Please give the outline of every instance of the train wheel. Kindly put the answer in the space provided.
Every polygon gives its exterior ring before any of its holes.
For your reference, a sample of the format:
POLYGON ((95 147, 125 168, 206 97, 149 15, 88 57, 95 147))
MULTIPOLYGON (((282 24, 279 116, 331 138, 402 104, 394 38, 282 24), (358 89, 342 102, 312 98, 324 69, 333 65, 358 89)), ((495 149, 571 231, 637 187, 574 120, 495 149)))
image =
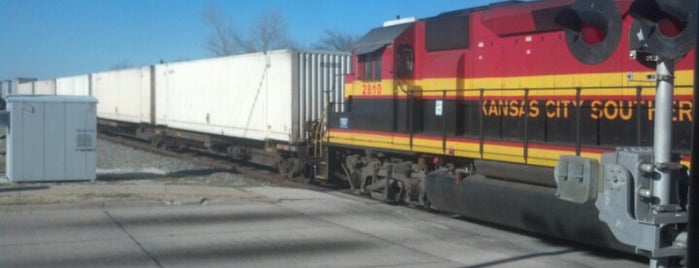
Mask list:
POLYGON ((290 179, 295 177, 301 173, 302 167, 298 159, 293 157, 289 158, 280 157, 277 161, 277 169, 278 173, 286 178, 290 179))
POLYGON ((286 158, 280 157, 279 158, 277 161, 276 168, 279 175, 286 176, 288 169, 289 164, 286 158))
POLYGON ((308 184, 316 184, 315 177, 317 173, 315 166, 311 164, 307 163, 306 163, 303 168, 303 174, 304 182, 308 184))
POLYGON ((157 147, 158 147, 162 146, 163 142, 161 137, 159 136, 154 136, 150 138, 150 142, 152 146, 157 147))
POLYGON ((287 174, 286 172, 286 177, 290 179, 300 175, 302 168, 301 164, 298 158, 293 157, 287 159, 288 167, 287 174))

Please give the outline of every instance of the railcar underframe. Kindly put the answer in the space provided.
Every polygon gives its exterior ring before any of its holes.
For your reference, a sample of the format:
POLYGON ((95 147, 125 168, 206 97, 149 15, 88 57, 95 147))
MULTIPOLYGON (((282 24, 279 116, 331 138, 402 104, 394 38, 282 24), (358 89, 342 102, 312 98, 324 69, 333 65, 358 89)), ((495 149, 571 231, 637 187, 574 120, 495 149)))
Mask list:
POLYGON ((349 185, 353 191, 387 202, 400 202, 456 214, 482 221, 494 223, 547 236, 556 237, 629 252, 633 252, 633 249, 618 242, 605 224, 596 219, 596 210, 592 204, 576 204, 556 198, 556 187, 553 178, 553 168, 531 166, 519 164, 444 155, 388 150, 377 148, 368 149, 360 147, 329 143, 326 148, 327 166, 318 172, 330 172, 323 175, 331 182, 343 181, 349 185))
POLYGON ((279 174, 291 178, 300 175, 304 168, 304 164, 310 161, 309 146, 305 143, 292 145, 277 141, 260 141, 208 134, 169 128, 165 126, 155 126, 144 123, 130 123, 105 119, 98 119, 99 131, 104 133, 118 135, 148 142, 152 145, 160 148, 176 150, 191 150, 214 155, 267 167, 277 170, 279 174))

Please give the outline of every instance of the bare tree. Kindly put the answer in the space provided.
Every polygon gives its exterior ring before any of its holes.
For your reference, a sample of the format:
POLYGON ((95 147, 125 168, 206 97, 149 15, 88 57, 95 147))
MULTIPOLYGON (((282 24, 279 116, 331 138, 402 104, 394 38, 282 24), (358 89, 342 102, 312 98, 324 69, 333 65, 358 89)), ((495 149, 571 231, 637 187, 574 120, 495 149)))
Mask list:
POLYGON ((294 47, 294 42, 288 37, 287 26, 282 14, 276 11, 267 11, 260 16, 256 24, 251 29, 249 39, 243 44, 247 52, 259 51, 266 51, 283 48, 294 47))
POLYGON ((133 67, 132 63, 131 65, 127 60, 123 60, 119 62, 110 66, 110 70, 115 70, 128 69, 133 67))
POLYGON ((219 7, 213 4, 209 4, 207 10, 203 12, 203 16, 212 27, 212 31, 208 36, 206 46, 208 50, 216 56, 224 56, 236 54, 239 50, 237 42, 241 39, 237 34, 230 19, 222 13, 219 7))
POLYGON ((247 39, 243 36, 237 35, 235 40, 237 44, 241 47, 243 53, 250 53, 257 52, 258 50, 255 44, 253 39, 247 39))
POLYGON ((312 47, 314 49, 324 50, 343 51, 350 51, 352 44, 356 42, 360 38, 356 35, 355 35, 337 30, 326 29, 323 33, 319 41, 313 44, 312 47))
POLYGON ((208 8, 202 15, 212 27, 212 31, 209 35, 207 41, 207 49, 217 56, 223 56, 241 53, 248 53, 264 51, 283 48, 296 47, 295 43, 288 37, 287 26, 281 13, 274 11, 268 11, 262 14, 251 28, 247 37, 237 33, 229 18, 225 16, 217 6, 210 4, 208 8))

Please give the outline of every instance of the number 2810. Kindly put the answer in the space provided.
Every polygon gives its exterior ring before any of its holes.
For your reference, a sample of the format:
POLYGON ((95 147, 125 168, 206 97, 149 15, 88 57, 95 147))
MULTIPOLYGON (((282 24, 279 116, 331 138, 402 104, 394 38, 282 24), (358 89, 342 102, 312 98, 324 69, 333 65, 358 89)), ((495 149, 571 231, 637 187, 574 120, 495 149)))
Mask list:
POLYGON ((361 94, 364 95, 380 95, 382 92, 382 85, 379 83, 366 83, 362 85, 362 90, 361 94))

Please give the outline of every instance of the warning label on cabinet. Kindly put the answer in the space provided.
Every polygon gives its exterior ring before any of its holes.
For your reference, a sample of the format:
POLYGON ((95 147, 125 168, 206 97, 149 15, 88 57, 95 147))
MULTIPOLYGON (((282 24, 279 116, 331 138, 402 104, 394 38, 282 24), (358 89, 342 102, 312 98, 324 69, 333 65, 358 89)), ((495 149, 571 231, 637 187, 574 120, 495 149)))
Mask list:
POLYGON ((94 130, 88 129, 79 129, 78 131, 77 129, 76 142, 76 151, 87 152, 91 151, 95 151, 95 135, 94 130))

